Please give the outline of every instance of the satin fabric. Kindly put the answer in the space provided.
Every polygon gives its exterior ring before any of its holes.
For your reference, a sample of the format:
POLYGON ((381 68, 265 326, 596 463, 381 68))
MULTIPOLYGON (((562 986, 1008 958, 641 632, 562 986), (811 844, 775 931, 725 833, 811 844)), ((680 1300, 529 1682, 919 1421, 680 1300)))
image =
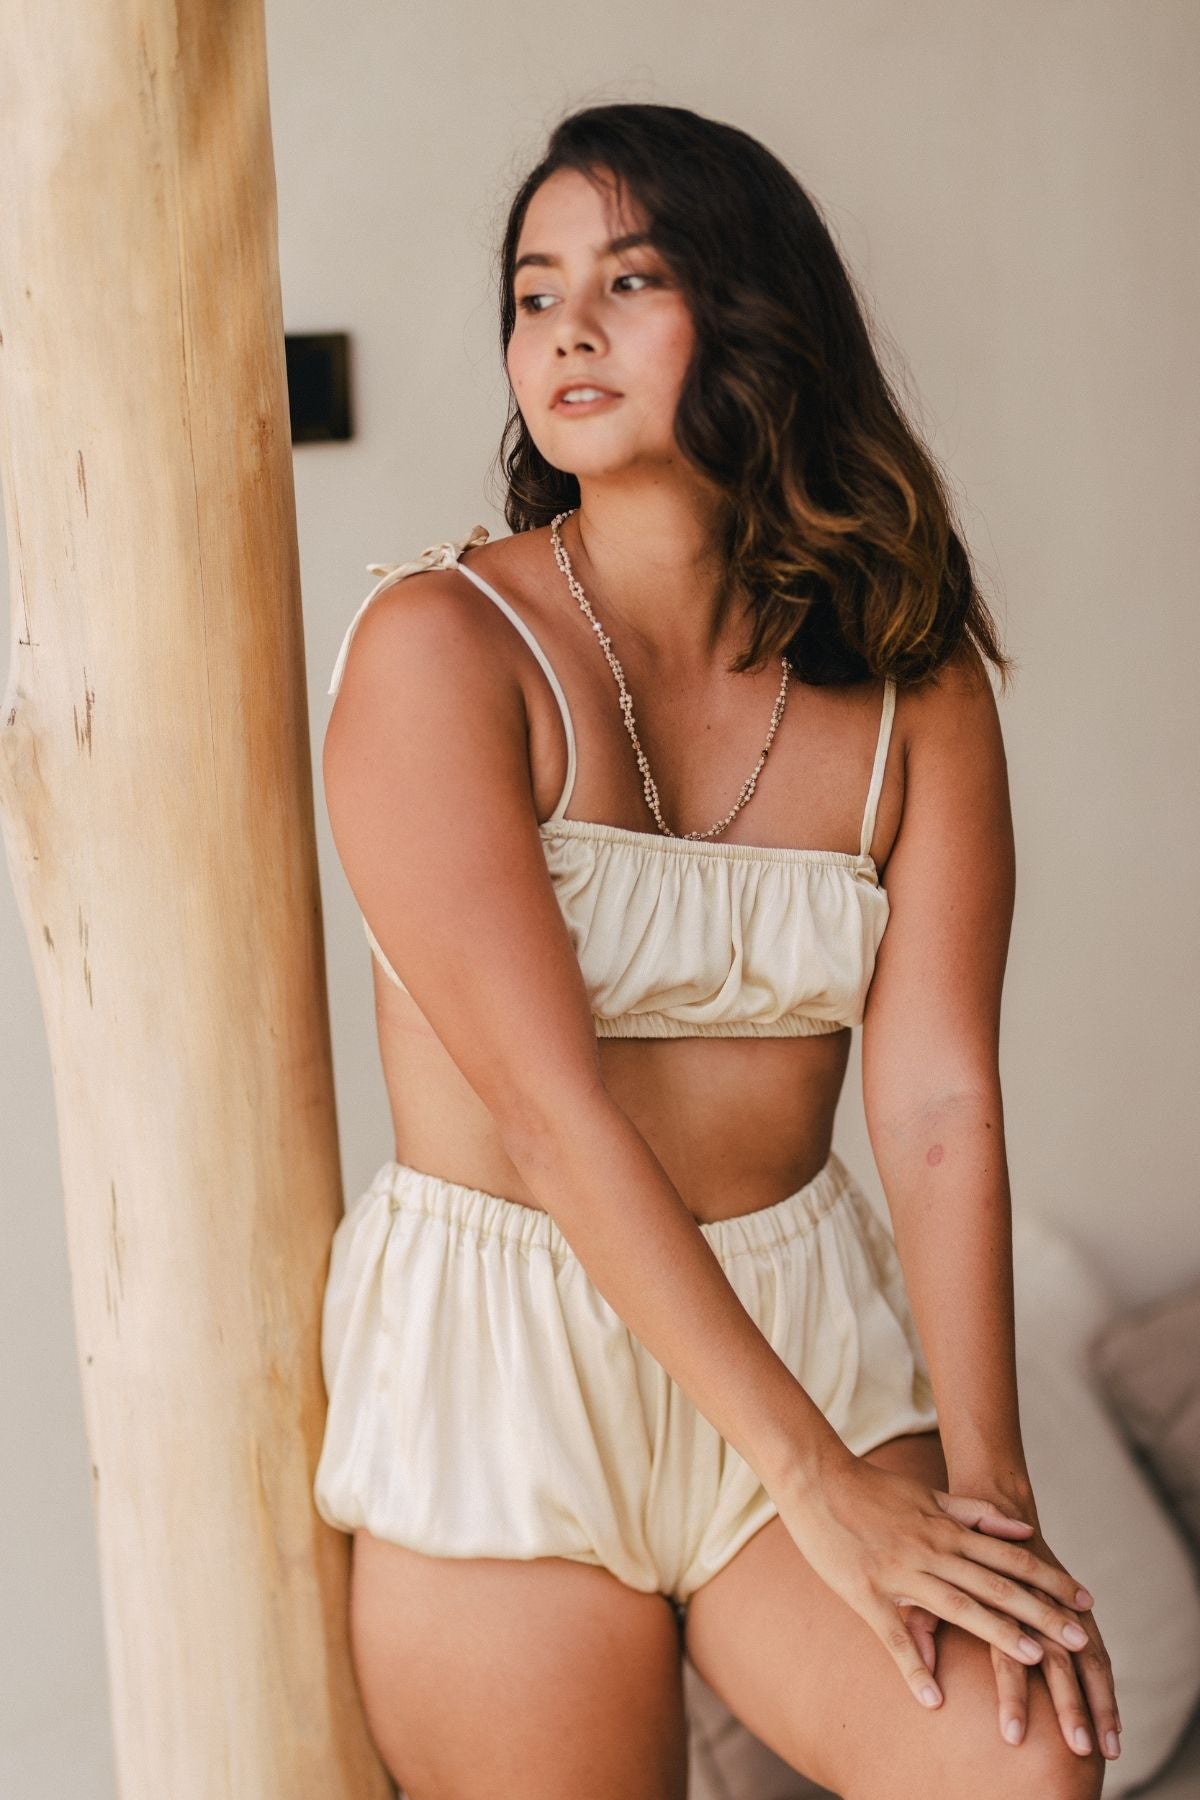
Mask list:
MULTIPOLYGON (((679 1608, 778 1510, 755 1475, 634 1336, 592 1282, 550 1214, 389 1161, 342 1219, 333 1241, 322 1318, 322 1366, 330 1405, 313 1493, 321 1518, 344 1531, 360 1529, 433 1556, 527 1558, 553 1555, 604 1567, 634 1589, 666 1593, 679 1608)), ((938 1417, 891 1235, 839 1157, 833 1153, 817 1177, 774 1206, 700 1227, 747 1311, 849 1448, 859 1455, 893 1435, 931 1429, 938 1417)))
POLYGON ((831 851, 756 848, 742 844, 651 836, 591 822, 562 819, 541 826, 544 853, 590 999, 596 1036, 653 1037, 712 1035, 759 1036, 815 1035, 861 1023, 875 958, 888 918, 888 901, 869 858, 831 851))
MULTIPOLYGON (((412 562, 367 565, 380 579, 357 609, 340 648, 329 691, 337 693, 354 633, 366 609, 389 584, 422 570, 456 568, 505 613, 540 664, 560 708, 567 747, 566 778, 554 812, 538 826, 547 866, 589 993, 596 1035, 601 1037, 802 1036, 828 1033, 861 1023, 878 949, 889 918, 889 900, 869 851, 894 714, 895 682, 886 679, 875 756, 863 814, 859 853, 675 837, 564 817, 576 776, 576 742, 570 709, 556 672, 532 630, 511 603, 459 556, 487 539, 487 528, 477 524, 465 538, 433 544, 412 562)), ((364 916, 364 933, 386 977, 403 990, 405 986, 364 916)))

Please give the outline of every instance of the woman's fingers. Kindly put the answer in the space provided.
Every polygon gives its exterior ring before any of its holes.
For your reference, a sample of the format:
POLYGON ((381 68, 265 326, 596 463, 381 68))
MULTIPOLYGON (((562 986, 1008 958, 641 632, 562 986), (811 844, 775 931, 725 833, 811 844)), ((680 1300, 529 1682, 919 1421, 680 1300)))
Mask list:
POLYGON ((1063 1736, 1069 1747, 1079 1755, 1088 1755, 1093 1747, 1088 1715, 1077 1675, 1075 1656, 1056 1643, 1046 1640, 1042 1668, 1058 1717, 1063 1736))
POLYGON ((862 1597, 856 1609, 876 1633, 890 1654, 916 1698, 926 1707, 936 1707, 942 1703, 941 1692, 924 1659, 919 1645, 907 1626, 898 1606, 876 1591, 862 1597))
POLYGON ((1005 1512, 993 1502, 986 1499, 952 1494, 942 1490, 930 1490, 941 1508, 960 1523, 972 1528, 1017 1537, 1024 1537, 1036 1529, 1031 1523, 1005 1512))
POLYGON ((1119 1755, 1119 1725, 1108 1655, 1090 1614, 1086 1622, 1087 1652, 1073 1652, 1043 1633, 1024 1638, 1014 1623, 977 1602, 962 1589, 931 1575, 914 1582, 898 1604, 881 1596, 862 1613, 885 1644, 915 1696, 928 1707, 941 1704, 941 1693, 932 1678, 933 1633, 927 1622, 943 1618, 989 1641, 997 1684, 1000 1731, 1009 1744, 1022 1742, 1027 1724, 1029 1669, 1037 1666, 1045 1677, 1065 1741, 1081 1757, 1093 1748, 1092 1723, 1096 1742, 1109 1761, 1119 1755))
POLYGON ((1018 1745, 1024 1738, 1027 1720, 1028 1692, 1028 1669, 993 1644, 991 1654, 996 1679, 999 1702, 999 1722, 1001 1734, 1009 1744, 1018 1745))
MULTIPOLYGON (((1080 1682, 1086 1697, 1097 1743, 1108 1761, 1120 1756, 1119 1721, 1115 1705, 1108 1654, 1089 1614, 1082 1622, 1088 1628, 1089 1650, 1071 1655, 1055 1644, 1045 1644, 1041 1667, 1067 1744, 1079 1755, 1086 1755, 1091 1747, 1087 1713, 1081 1695, 1080 1682)), ((1028 1671, 993 1645, 992 1660, 997 1682, 1000 1730, 1008 1742, 1018 1745, 1023 1739, 1027 1721, 1028 1671)))
POLYGON ((1066 1615, 1085 1605, 1078 1595, 1086 1595, 1089 1605, 1092 1597, 1069 1572, 1046 1560, 1027 1545, 1006 1542, 979 1532, 959 1532, 942 1548, 952 1557, 974 1562, 996 1571, 1027 1588, 1033 1588, 1059 1602, 1064 1612, 1063 1624, 1067 1622, 1066 1615))
MULTIPOLYGON (((813 1569, 875 1630, 918 1702, 937 1708, 943 1699, 933 1672, 934 1628, 943 1619, 969 1631, 991 1645, 1001 1694, 1001 1728, 1024 1720, 1027 1690, 1020 1671, 1052 1660, 1056 1701, 1073 1749, 1083 1720, 1083 1698, 1070 1659, 1090 1643, 1073 1610, 1091 1600, 1047 1548, 1036 1523, 1006 1515, 1002 1505, 979 1497, 952 1495, 855 1457, 825 1466, 821 1483, 780 1491, 778 1508, 790 1535, 813 1569), (1014 1541, 1030 1531, 1034 1542, 1014 1541)), ((1107 1675, 1101 1657, 1093 1653, 1088 1679, 1103 1718, 1107 1675)))
MULTIPOLYGON (((1026 1574, 1022 1580, 1013 1579, 989 1559, 975 1560, 975 1539, 969 1554, 959 1553, 934 1557, 931 1568, 947 1582, 1002 1612, 1060 1642, 1072 1651, 1086 1648, 1089 1640, 1076 1612, 1068 1607, 1057 1605, 1038 1588, 1025 1585, 1033 1576, 1026 1574)), ((1058 1571, 1051 1571, 1062 1581, 1073 1591, 1075 1583, 1058 1571)))
POLYGON ((1043 1644, 1024 1632, 1017 1619, 992 1611, 958 1583, 962 1562, 959 1562, 953 1583, 927 1571, 908 1578, 908 1591, 917 1604, 926 1606, 940 1617, 980 1637, 1027 1666, 1042 1661, 1043 1644))
POLYGON ((1082 1682, 1099 1746, 1106 1757, 1112 1759, 1120 1754, 1119 1734, 1121 1729, 1109 1655, 1090 1612, 1081 1616, 1080 1623, 1089 1638, 1087 1648, 1077 1653, 1074 1660, 1077 1678, 1082 1682))
POLYGON ((898 1602, 904 1622, 917 1644, 923 1661, 931 1674, 936 1670, 936 1630, 940 1620, 926 1608, 908 1603, 902 1599, 898 1602))

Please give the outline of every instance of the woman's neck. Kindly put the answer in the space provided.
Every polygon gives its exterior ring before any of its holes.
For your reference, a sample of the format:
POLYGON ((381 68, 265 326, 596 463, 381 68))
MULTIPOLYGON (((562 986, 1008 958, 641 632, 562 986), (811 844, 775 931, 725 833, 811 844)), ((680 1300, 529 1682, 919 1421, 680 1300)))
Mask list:
POLYGON ((584 485, 580 507, 558 529, 575 575, 606 631, 630 646, 635 639, 642 650, 681 669, 727 659, 733 638, 743 635, 746 621, 734 595, 727 591, 724 534, 720 512, 708 494, 666 486, 649 490, 641 483, 636 495, 615 493, 605 484, 584 485))

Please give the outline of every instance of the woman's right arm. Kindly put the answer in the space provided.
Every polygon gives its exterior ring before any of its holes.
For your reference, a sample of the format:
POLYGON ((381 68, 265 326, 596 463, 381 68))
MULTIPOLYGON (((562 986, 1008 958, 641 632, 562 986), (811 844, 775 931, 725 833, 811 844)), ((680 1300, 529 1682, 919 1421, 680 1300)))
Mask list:
MULTIPOLYGON (((430 571, 409 577, 372 603, 356 632, 323 744, 324 791, 338 854, 361 911, 444 1048, 490 1112, 511 1161, 618 1316, 764 1483, 798 1543, 805 1519, 822 1520, 811 1550, 820 1573, 878 1629, 915 1691, 929 1677, 914 1642, 909 1655, 886 1639, 885 1597, 860 1591, 874 1547, 855 1546, 842 1518, 830 1516, 825 1493, 845 1492, 856 1471, 885 1475, 854 1457, 743 1307, 700 1228, 645 1139, 604 1087, 588 995, 541 849, 528 757, 528 723, 512 628, 455 571, 430 571)), ((940 1514, 941 1573, 953 1539, 959 1551, 1015 1573, 1020 1550, 972 1530, 971 1501, 954 1497, 955 1515, 940 1514)), ((1019 1588, 1022 1620, 1055 1630, 1045 1598, 1019 1588)), ((1076 1584, 1047 1564, 1039 1583, 1069 1606, 1076 1584)), ((1017 1619, 996 1612, 992 1639, 1016 1655, 1017 1619)), ((994 1512, 989 1529, 1025 1529, 994 1512)))
POLYGON ((454 571, 432 571, 408 577, 375 600, 357 628, 323 746, 325 793, 334 839, 351 888, 379 943, 444 1047, 492 1115, 505 1149, 535 1198, 551 1214, 605 1300, 766 1484, 818 1466, 823 1454, 845 1454, 842 1442, 747 1314, 697 1224, 647 1142, 603 1085, 589 998, 542 852, 530 779, 525 698, 512 658, 517 634, 454 571))

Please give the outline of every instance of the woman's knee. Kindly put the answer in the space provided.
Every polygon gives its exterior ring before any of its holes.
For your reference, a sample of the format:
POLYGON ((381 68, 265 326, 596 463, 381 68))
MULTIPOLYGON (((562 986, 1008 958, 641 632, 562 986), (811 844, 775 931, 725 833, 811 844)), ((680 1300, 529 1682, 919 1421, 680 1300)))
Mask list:
MULTIPOLYGON (((1054 1729, 1027 1736, 1021 1744, 1012 1747, 998 1738, 990 1746, 981 1732, 975 1735, 969 1747, 964 1746, 945 1774, 944 1785, 924 1785, 921 1790, 928 1800, 958 1800, 968 1789, 975 1800, 1076 1800, 1099 1800, 1103 1784, 1104 1764, 1099 1752, 1093 1751, 1085 1755, 1071 1750, 1054 1729)), ((870 1788, 865 1785, 855 1800, 868 1800, 870 1788)))
MULTIPOLYGON (((914 1729, 906 1747, 909 1773, 915 1785, 907 1791, 922 1793, 923 1800, 958 1800, 968 1790, 975 1800, 1097 1800, 1103 1785, 1104 1758, 1094 1746, 1086 1755, 1070 1747, 1045 1679, 1036 1668, 1028 1674, 1025 1734, 1019 1744, 1013 1745, 1002 1736, 999 1697, 989 1644, 961 1628, 943 1622, 937 1633, 937 1676, 943 1692, 942 1706, 909 1721, 914 1729)), ((856 1769, 856 1783, 846 1789, 845 1800, 879 1800, 881 1769, 876 1761, 870 1769, 856 1769)))
POLYGON ((844 1800, 881 1800, 881 1796, 920 1794, 923 1800, 959 1800, 968 1791, 974 1800, 1094 1800, 1099 1800, 1103 1783, 1103 1759, 1095 1749, 1086 1755, 1070 1750, 1057 1726, 1029 1732, 1018 1746, 1004 1741, 990 1708, 963 1708, 960 1698, 957 1718, 949 1709, 952 1703, 945 1699, 940 1711, 944 1735, 922 1731, 902 1746, 874 1741, 865 1755, 853 1755, 840 1792, 844 1800))

